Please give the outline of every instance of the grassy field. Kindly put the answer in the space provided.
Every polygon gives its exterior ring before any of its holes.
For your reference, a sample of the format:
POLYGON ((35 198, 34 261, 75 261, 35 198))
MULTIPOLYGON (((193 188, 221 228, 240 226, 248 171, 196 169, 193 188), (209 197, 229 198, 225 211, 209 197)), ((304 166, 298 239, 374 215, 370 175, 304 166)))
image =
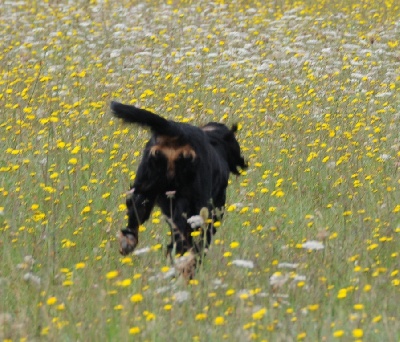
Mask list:
POLYGON ((4 341, 274 341, 400 341, 400 151, 400 6, 396 0, 204 1, 59 1, 5 1, 0 8, 0 153, 0 339, 4 341), (121 258, 115 234, 125 226, 125 193, 133 179, 149 132, 113 121, 108 106, 112 99, 148 108, 171 119, 202 125, 213 120, 228 124, 239 123, 238 137, 250 168, 239 177, 232 177, 228 192, 227 212, 204 264, 190 284, 172 276, 174 272, 165 253, 169 230, 158 209, 142 227, 137 254, 121 258))

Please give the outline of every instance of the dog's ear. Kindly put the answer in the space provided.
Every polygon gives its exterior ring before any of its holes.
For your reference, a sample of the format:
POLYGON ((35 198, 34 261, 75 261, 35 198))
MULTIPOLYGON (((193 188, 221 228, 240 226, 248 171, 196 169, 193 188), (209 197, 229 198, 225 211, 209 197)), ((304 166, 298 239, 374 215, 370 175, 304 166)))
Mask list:
POLYGON ((232 126, 231 130, 226 130, 223 136, 224 141, 228 142, 229 143, 233 141, 236 141, 235 134, 236 133, 238 128, 236 124, 232 126))
POLYGON ((242 156, 239 144, 235 136, 238 129, 238 125, 234 124, 229 131, 225 133, 223 138, 225 142, 225 149, 227 153, 228 159, 227 159, 229 166, 231 172, 237 175, 241 174, 239 173, 238 167, 243 170, 247 168, 248 165, 242 156))
POLYGON ((233 124, 231 128, 231 132, 234 133, 236 133, 238 129, 238 124, 233 124))

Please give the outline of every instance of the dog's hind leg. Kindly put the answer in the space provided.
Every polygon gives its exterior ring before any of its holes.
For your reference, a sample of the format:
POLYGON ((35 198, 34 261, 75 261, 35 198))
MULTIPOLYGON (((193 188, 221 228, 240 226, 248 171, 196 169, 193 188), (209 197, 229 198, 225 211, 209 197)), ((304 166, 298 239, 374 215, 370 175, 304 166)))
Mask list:
POLYGON ((170 228, 171 234, 171 241, 167 246, 166 256, 170 258, 171 264, 174 265, 174 257, 173 252, 175 248, 175 252, 179 249, 181 249, 181 247, 177 247, 177 240, 179 244, 180 243, 185 240, 185 238, 180 231, 178 227, 170 217, 165 216, 165 219, 168 224, 170 228))
POLYGON ((209 207, 209 211, 211 214, 211 223, 207 224, 206 235, 205 249, 208 249, 212 241, 212 239, 216 232, 215 223, 216 222, 222 221, 224 213, 225 204, 226 198, 226 187, 224 187, 215 197, 213 201, 212 200, 209 207))
POLYGON ((130 197, 128 197, 126 202, 128 211, 128 224, 126 229, 121 230, 119 237, 120 252, 122 255, 126 255, 132 252, 136 247, 138 243, 138 229, 140 225, 146 221, 149 217, 154 206, 155 202, 156 196, 151 194, 146 195, 142 194, 137 194, 133 192, 130 197))

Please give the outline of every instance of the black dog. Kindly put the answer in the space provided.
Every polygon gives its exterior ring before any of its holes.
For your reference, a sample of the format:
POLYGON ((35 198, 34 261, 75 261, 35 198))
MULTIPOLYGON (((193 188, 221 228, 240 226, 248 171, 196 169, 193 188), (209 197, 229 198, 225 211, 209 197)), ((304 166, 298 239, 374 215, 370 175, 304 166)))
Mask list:
POLYGON ((143 157, 138 169, 136 177, 126 202, 128 213, 128 226, 120 232, 120 254, 126 255, 134 250, 138 243, 138 227, 148 219, 154 206, 158 205, 166 217, 172 231, 172 241, 168 248, 168 254, 175 245, 177 253, 182 255, 187 251, 191 250, 197 253, 203 252, 209 246, 215 230, 213 223, 216 219, 221 219, 226 197, 226 190, 230 173, 239 174, 238 168, 245 169, 247 166, 241 154, 240 147, 235 137, 237 125, 229 129, 223 124, 212 122, 200 128, 188 124, 171 121, 145 110, 115 102, 111 102, 111 109, 115 117, 120 118, 129 123, 135 123, 149 127, 153 133, 144 150, 143 157), (202 239, 200 244, 194 243, 192 235, 193 229, 187 221, 190 217, 198 215, 203 207, 208 209, 212 219, 205 232, 205 244, 202 239))

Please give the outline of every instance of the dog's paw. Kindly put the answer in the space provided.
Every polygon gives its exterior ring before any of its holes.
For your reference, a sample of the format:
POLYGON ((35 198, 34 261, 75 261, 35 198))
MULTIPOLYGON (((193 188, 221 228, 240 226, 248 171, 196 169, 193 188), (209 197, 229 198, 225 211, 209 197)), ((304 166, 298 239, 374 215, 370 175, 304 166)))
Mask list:
POLYGON ((196 265, 197 263, 196 256, 192 251, 187 253, 186 254, 186 255, 179 258, 177 261, 175 268, 178 274, 178 276, 182 276, 186 281, 187 282, 194 278, 196 270, 196 265))
POLYGON ((125 256, 134 251, 138 243, 138 240, 132 232, 128 230, 123 230, 119 232, 118 236, 119 244, 119 248, 120 254, 125 256))

